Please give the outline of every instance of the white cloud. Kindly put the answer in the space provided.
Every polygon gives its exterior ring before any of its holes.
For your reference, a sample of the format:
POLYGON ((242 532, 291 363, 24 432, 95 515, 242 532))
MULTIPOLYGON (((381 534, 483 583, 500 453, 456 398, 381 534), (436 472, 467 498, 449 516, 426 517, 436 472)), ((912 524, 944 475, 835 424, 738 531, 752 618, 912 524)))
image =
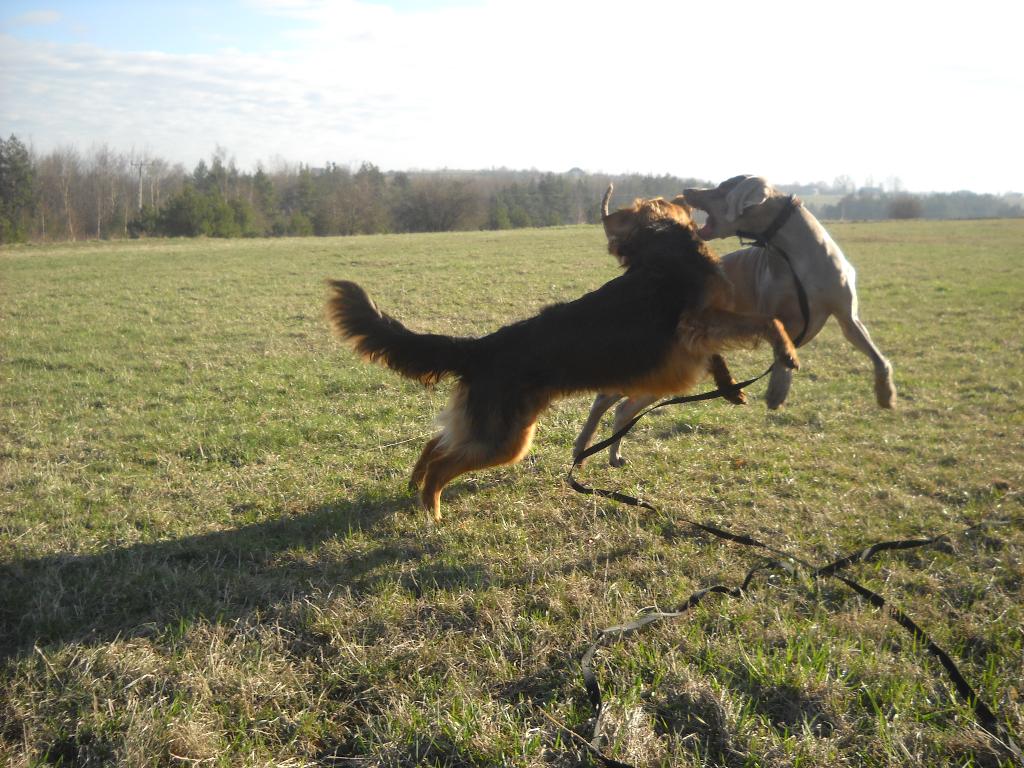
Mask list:
POLYGON ((8 21, 9 25, 14 27, 37 26, 44 26, 57 24, 62 20, 62 16, 58 11, 52 10, 38 10, 19 15, 8 21))
POLYGON ((387 168, 486 167, 636 171, 719 178, 742 172, 760 172, 778 181, 899 176, 910 189, 970 188, 994 192, 1024 185, 1024 168, 1016 150, 1017 100, 1024 84, 1011 44, 1012 27, 993 17, 1013 13, 1000 6, 962 16, 939 4, 868 2, 841 7, 800 0, 783 7, 756 2, 723 5, 652 1, 632 8, 608 2, 519 0, 404 11, 355 1, 258 0, 253 8, 305 24, 277 54, 257 55, 236 50, 200 55, 111 51, 93 46, 29 43, 12 36, 0 39, 0 120, 44 149, 62 143, 132 146, 190 165, 220 144, 244 166, 278 155, 292 161, 356 163, 367 159, 387 168))

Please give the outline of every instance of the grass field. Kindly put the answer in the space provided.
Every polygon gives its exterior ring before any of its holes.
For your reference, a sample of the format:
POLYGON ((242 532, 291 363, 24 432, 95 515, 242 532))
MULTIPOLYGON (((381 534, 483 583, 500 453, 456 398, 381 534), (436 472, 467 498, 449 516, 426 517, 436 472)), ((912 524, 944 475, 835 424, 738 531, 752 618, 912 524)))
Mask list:
MULTIPOLYGON (((819 563, 877 541, 958 531, 988 517, 1013 523, 951 538, 951 545, 884 555, 849 572, 908 612, 958 661, 965 676, 1013 733, 1024 732, 1024 416, 1024 221, 836 224, 831 231, 858 269, 862 316, 895 370, 900 409, 887 413, 875 407, 869 363, 831 325, 805 349, 786 408, 768 414, 756 385, 745 409, 717 402, 659 411, 626 440, 627 467, 611 471, 598 456, 581 473, 587 483, 642 494, 661 509, 657 514, 575 494, 564 482, 573 440, 590 399, 562 400, 543 417, 528 461, 458 479, 444 495, 445 522, 432 530, 405 487, 408 472, 447 397, 355 360, 328 332, 322 317, 325 276, 358 280, 384 308, 415 329, 474 335, 595 287, 617 273, 598 228, 335 239, 89 243, 0 249, 0 763, 5 765, 572 766, 588 760, 563 726, 588 734, 590 711, 580 678, 580 658, 599 628, 627 621, 645 606, 671 608, 700 586, 738 582, 759 555, 692 531, 679 518, 694 518, 766 539, 819 563)), ((777 576, 759 581, 744 600, 709 598, 684 619, 655 625, 603 649, 596 666, 607 701, 607 753, 642 766, 984 766, 1011 764, 957 697, 937 662, 890 620, 838 583, 777 576)), ((728 357, 737 375, 760 372, 769 358, 767 348, 728 357)))

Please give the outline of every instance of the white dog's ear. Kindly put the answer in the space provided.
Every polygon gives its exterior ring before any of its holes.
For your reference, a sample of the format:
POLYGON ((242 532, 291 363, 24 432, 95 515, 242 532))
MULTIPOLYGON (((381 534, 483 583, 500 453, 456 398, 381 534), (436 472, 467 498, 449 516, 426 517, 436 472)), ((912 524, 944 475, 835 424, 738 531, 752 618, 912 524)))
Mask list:
POLYGON ((752 176, 746 178, 730 190, 726 196, 727 218, 729 222, 734 222, 747 208, 761 204, 768 198, 768 183, 761 177, 752 176))

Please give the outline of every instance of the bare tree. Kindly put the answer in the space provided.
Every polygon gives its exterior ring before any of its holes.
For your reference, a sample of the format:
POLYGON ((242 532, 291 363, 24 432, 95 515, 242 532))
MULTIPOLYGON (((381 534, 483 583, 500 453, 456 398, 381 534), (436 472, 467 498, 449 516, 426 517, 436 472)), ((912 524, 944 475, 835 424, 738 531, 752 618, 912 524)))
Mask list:
POLYGON ((455 230, 461 221, 476 214, 477 196, 470 181, 447 178, 437 176, 419 178, 412 180, 407 191, 397 206, 395 215, 400 230, 413 232, 417 231, 440 232, 455 230))
POLYGON ((75 221, 76 212, 72 205, 72 192, 79 179, 81 168, 81 160, 77 150, 72 147, 65 147, 55 150, 54 155, 57 160, 59 172, 58 176, 60 193, 66 222, 68 236, 71 241, 76 241, 75 221))
POLYGON ((39 235, 42 239, 63 237, 74 240, 77 234, 78 198, 81 163, 77 150, 70 147, 60 147, 37 159, 37 171, 38 187, 36 204, 40 219, 39 235))
POLYGON ((117 162, 116 157, 107 144, 92 148, 92 155, 87 162, 87 174, 90 178, 90 186, 93 192, 94 204, 94 219, 96 224, 95 235, 97 239, 102 238, 105 221, 105 212, 108 219, 115 213, 116 200, 117 162))

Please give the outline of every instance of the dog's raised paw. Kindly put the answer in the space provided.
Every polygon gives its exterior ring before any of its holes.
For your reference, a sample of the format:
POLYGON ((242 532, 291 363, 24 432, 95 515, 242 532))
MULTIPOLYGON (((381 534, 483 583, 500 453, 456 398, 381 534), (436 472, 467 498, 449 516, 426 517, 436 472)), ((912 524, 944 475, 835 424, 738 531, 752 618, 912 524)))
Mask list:
POLYGON ((743 390, 727 390, 723 393, 723 397, 729 402, 736 405, 746 405, 748 402, 747 396, 743 390))

